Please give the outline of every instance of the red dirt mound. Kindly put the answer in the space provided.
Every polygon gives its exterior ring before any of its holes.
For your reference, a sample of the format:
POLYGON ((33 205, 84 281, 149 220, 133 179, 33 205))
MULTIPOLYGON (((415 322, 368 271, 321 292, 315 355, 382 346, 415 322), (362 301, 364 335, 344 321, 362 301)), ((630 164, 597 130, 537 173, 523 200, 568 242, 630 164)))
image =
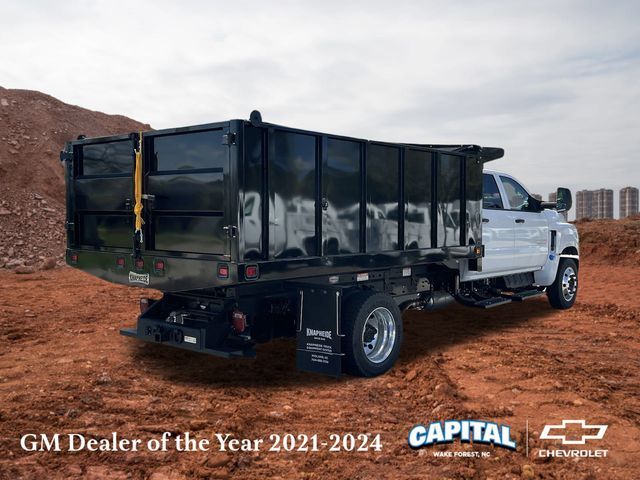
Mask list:
POLYGON ((12 186, 31 191, 59 201, 64 200, 64 185, 63 172, 59 159, 59 153, 65 142, 76 138, 80 133, 91 137, 125 133, 142 129, 147 131, 151 127, 121 115, 110 115, 67 104, 45 94, 35 91, 0 88, 0 174, 3 189, 12 186))
POLYGON ((63 169, 59 159, 59 153, 65 142, 76 138, 80 134, 91 136, 102 136, 141 130, 150 130, 150 126, 120 115, 109 115, 66 104, 48 95, 35 91, 0 88, 0 267, 6 266, 27 272, 37 265, 51 267, 64 251, 64 184, 63 169))
POLYGON ((640 266, 640 216, 634 216, 619 220, 582 220, 576 223, 580 236, 580 254, 584 260, 590 263, 613 265, 640 266))

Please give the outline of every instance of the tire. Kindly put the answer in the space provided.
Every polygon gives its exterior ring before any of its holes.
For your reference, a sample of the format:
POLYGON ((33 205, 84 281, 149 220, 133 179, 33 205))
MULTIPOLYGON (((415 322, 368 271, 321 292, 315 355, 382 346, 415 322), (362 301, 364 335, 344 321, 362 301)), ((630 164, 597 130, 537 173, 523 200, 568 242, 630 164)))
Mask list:
POLYGON ((560 309, 567 309, 572 307, 577 297, 578 291, 578 267, 576 262, 572 259, 565 258, 560 261, 554 283, 548 288, 547 295, 550 303, 553 308, 560 309))
POLYGON ((396 303, 389 295, 367 291, 362 291, 349 296, 342 310, 342 351, 345 355, 343 361, 343 371, 356 376, 371 377, 383 374, 392 368, 399 355, 403 332, 401 313, 396 303))

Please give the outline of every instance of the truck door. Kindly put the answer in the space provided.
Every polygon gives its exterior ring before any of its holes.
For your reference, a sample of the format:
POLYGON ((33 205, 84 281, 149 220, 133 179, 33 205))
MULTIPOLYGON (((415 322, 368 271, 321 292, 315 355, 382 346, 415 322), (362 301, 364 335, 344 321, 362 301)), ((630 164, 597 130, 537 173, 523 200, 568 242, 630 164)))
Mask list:
POLYGON ((160 253, 203 254, 229 256, 234 227, 230 225, 229 166, 228 125, 218 124, 195 129, 148 133, 144 135, 145 185, 142 191, 149 196, 144 205, 145 231, 145 241, 142 247, 147 251, 152 250, 160 253))
POLYGON ((542 212, 530 211, 528 202, 529 194, 517 181, 510 177, 501 175, 500 179, 505 197, 511 213, 511 217, 515 231, 514 264, 520 268, 533 270, 542 267, 546 261, 548 251, 548 223, 542 212))
POLYGON ((485 247, 485 255, 482 260, 482 277, 489 273, 502 272, 516 269, 513 259, 515 244, 515 233, 513 221, 506 209, 505 203, 494 175, 486 172, 483 176, 482 242, 485 247))

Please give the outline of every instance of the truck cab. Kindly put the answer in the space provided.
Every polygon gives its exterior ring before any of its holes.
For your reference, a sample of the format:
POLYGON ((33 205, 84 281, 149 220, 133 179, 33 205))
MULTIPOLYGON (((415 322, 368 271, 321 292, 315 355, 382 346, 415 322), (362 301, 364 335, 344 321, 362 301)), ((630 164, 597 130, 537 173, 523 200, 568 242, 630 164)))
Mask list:
MULTIPOLYGON (((567 275, 567 298, 574 299, 569 293, 577 288, 577 267, 579 260, 579 239, 576 227, 566 221, 561 212, 571 207, 570 203, 559 206, 535 199, 520 181, 508 174, 491 170, 483 170, 482 240, 485 250, 481 269, 473 271, 463 267, 461 271, 461 281, 466 282, 494 279, 509 279, 512 283, 516 281, 537 287, 550 287, 554 282, 563 259, 571 259, 576 264, 567 275)), ((568 190, 558 189, 566 200, 568 190)))

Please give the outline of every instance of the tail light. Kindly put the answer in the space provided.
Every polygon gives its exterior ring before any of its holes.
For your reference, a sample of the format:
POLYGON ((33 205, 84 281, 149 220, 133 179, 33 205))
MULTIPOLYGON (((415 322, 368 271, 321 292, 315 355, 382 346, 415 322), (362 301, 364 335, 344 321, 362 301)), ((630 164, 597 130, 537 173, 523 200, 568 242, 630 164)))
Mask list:
POLYGON ((154 273, 161 275, 164 273, 165 268, 165 264, 164 260, 159 259, 155 259, 157 260, 154 260, 154 273))
POLYGON ((218 266, 217 275, 219 278, 223 278, 225 279, 229 277, 229 266, 226 264, 221 264, 219 265, 218 266))
POLYGON ((124 268, 125 264, 125 258, 123 257, 117 257, 116 260, 116 267, 119 268, 124 268))
POLYGON ((247 265, 245 268, 245 278, 250 280, 255 279, 257 279, 259 274, 258 266, 256 265, 247 265))
POLYGON ((246 325, 246 315, 242 312, 238 310, 234 310, 232 314, 232 322, 234 330, 238 333, 244 332, 246 325))
POLYGON ((69 257, 69 260, 71 264, 76 264, 78 263, 78 259, 79 257, 77 253, 71 253, 69 257))

